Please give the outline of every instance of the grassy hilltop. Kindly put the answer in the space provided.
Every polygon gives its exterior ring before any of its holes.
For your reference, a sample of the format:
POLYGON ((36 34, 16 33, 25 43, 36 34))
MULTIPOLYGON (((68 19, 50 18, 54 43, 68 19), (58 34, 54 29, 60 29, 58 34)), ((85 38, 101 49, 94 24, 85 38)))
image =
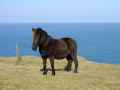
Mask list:
MULTIPOLYGON (((49 71, 47 76, 43 76, 39 69, 42 68, 42 63, 39 57, 22 57, 22 58, 21 62, 16 62, 16 58, 14 57, 6 57, 2 58, 1 56, 0 61, 0 90, 120 90, 120 65, 104 64, 97 64, 90 62, 89 63, 86 59, 79 57, 79 73, 75 74, 72 72, 67 72, 63 71, 64 66, 66 65, 66 61, 65 60, 61 61, 55 61, 55 68, 59 70, 56 71, 56 76, 51 76, 51 71, 49 71)), ((50 68, 50 64, 48 62, 48 68, 50 68)))

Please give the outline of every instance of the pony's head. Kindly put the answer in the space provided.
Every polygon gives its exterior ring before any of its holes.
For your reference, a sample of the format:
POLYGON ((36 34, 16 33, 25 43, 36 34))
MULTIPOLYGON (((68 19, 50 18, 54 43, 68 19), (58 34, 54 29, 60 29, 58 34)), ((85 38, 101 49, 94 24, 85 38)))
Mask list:
POLYGON ((39 28, 32 28, 32 48, 35 52, 36 51, 38 46, 40 46, 43 42, 44 44, 45 37, 46 39, 47 31, 46 33, 43 29, 39 28))

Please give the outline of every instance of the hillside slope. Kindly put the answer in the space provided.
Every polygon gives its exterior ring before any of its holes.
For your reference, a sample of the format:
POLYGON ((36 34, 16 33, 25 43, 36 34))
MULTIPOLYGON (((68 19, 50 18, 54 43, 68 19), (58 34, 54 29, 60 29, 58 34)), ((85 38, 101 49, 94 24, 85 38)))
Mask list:
MULTIPOLYGON (((0 90, 120 90, 120 65, 104 64, 96 64, 92 62, 88 62, 86 59, 79 57, 79 73, 76 74, 72 72, 65 72, 63 69, 66 64, 66 62, 65 60, 59 61, 55 61, 56 75, 55 77, 51 75, 51 71, 49 71, 47 76, 43 76, 39 69, 42 68, 42 62, 39 57, 22 57, 22 60, 19 62, 15 62, 17 61, 15 57, 1 57, 0 60, 0 90)), ((48 60, 48 68, 50 68, 50 65, 48 60)))

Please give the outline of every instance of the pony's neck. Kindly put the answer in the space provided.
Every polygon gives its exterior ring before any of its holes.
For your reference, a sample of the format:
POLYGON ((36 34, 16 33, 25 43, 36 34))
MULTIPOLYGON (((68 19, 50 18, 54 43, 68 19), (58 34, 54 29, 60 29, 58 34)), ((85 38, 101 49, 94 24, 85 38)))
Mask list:
POLYGON ((49 45, 49 41, 50 43, 51 39, 53 39, 49 34, 47 38, 46 39, 46 40, 43 41, 45 42, 40 45, 39 46, 40 50, 41 50, 48 47, 49 45))

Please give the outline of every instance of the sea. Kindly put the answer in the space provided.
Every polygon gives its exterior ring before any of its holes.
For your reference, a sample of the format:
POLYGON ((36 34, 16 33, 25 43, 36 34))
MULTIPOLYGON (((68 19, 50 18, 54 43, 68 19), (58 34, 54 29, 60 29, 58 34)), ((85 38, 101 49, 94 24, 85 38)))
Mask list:
POLYGON ((70 37, 74 38, 76 40, 78 48, 78 55, 84 57, 89 60, 92 61, 99 63, 118 64, 120 64, 120 23, 9 23, 5 24, 7 23, 2 24, 1 22, 0 27, 0 55, 1 57, 5 57, 16 56, 16 46, 19 48, 21 57, 22 56, 40 56, 38 50, 37 52, 33 52, 31 46, 32 48, 32 28, 36 28, 38 27, 43 28, 46 32, 47 30, 48 34, 55 38, 70 37))

